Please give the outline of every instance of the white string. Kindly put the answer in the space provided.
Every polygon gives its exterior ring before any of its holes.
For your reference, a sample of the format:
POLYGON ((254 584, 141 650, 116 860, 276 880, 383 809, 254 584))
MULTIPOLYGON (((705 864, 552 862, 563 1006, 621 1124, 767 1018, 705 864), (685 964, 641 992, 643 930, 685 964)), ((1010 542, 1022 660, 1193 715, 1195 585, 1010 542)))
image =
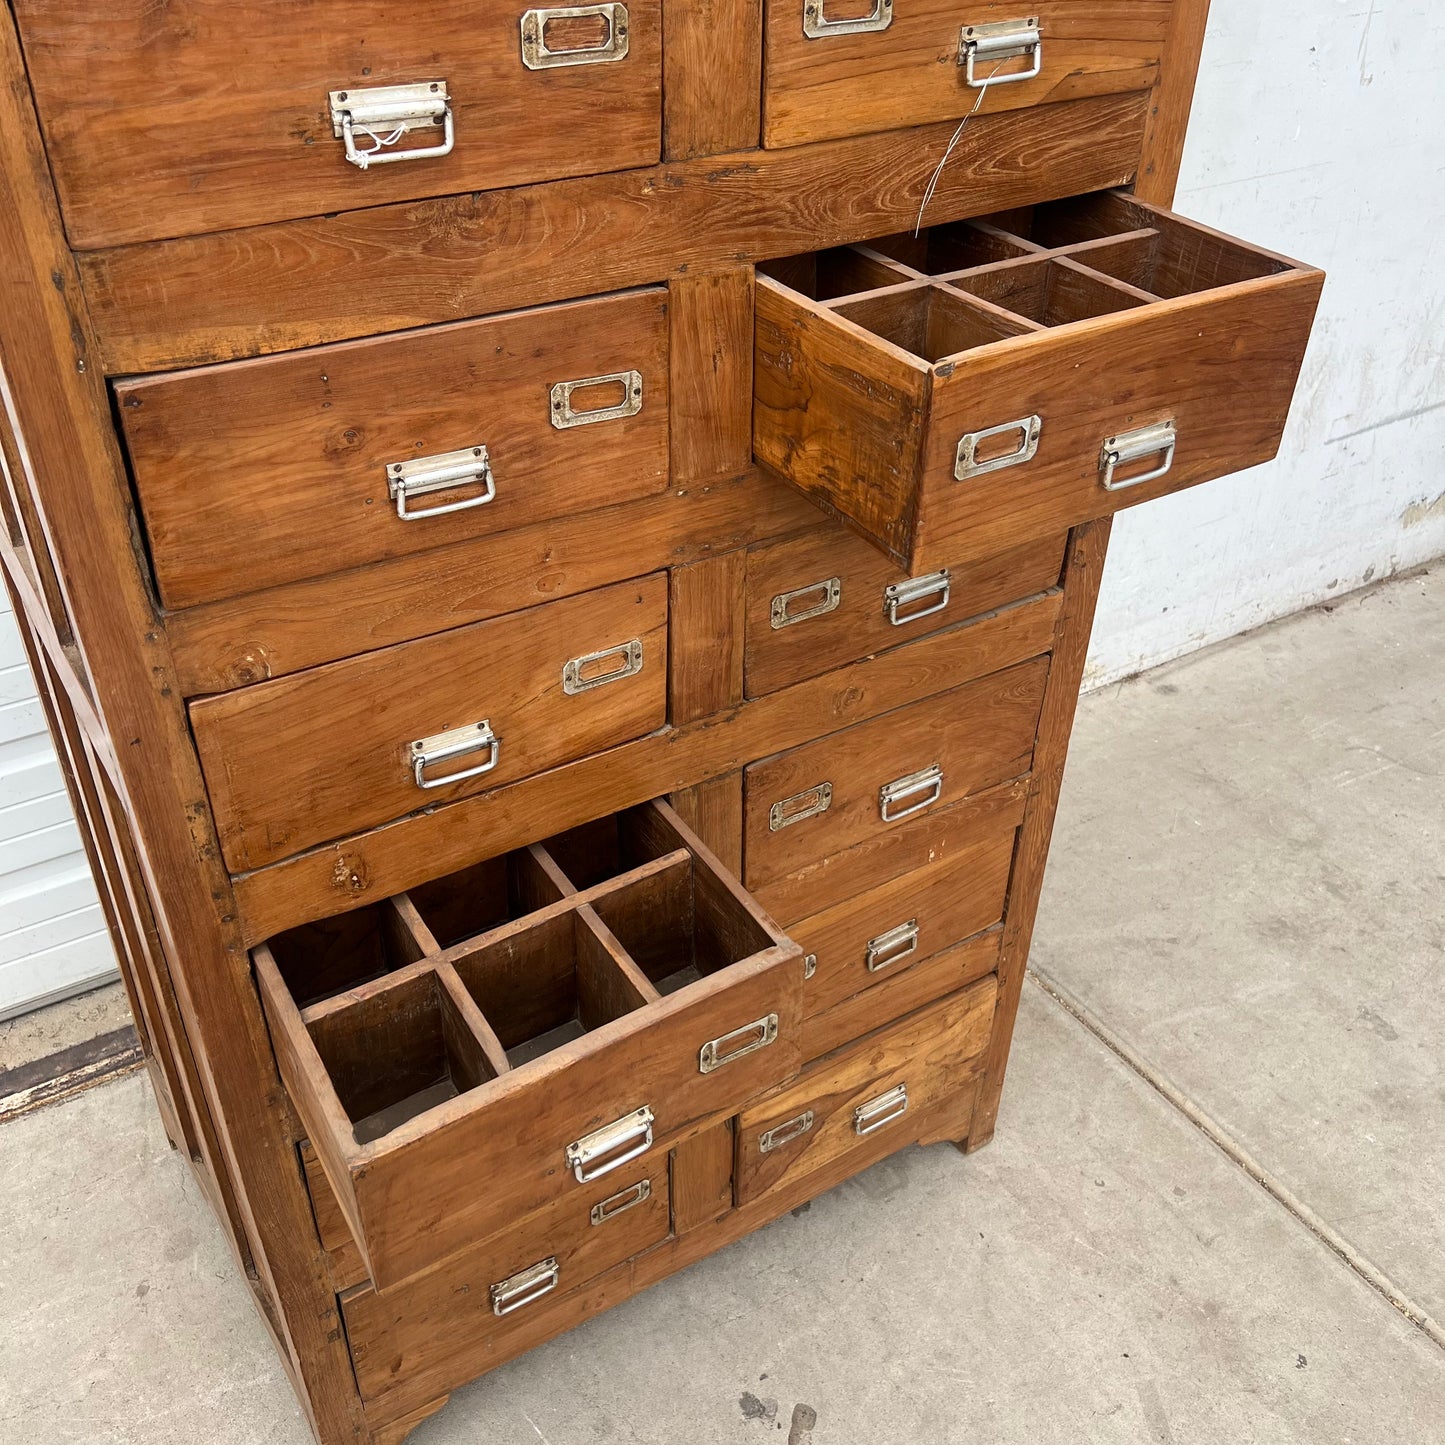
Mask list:
POLYGON ((928 182, 920 207, 913 234, 915 238, 920 234, 925 211, 931 201, 944 170, 952 154, 959 143, 969 122, 978 112, 986 96, 988 87, 1005 62, 1001 59, 979 89, 979 94, 971 111, 961 120, 928 182))

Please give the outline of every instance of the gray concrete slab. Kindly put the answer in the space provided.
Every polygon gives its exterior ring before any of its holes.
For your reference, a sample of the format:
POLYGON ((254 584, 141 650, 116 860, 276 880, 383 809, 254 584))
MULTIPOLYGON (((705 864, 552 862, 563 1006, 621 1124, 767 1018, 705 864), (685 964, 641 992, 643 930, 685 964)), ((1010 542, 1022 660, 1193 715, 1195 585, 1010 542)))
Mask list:
POLYGON ((131 1016, 123 986, 116 982, 64 1001, 0 1022, 0 1072, 20 1067, 78 1044, 85 1043, 131 1023, 131 1016))
POLYGON ((1199 654, 1086 700, 1080 711, 1034 948, 1034 965, 1064 985, 1438 1320, 1445 1320, 1445 645, 1445 565, 1199 654))
MULTIPOLYGON (((1002 1126, 993 1146, 968 1160, 948 1147, 908 1151, 714 1258, 466 1389, 412 1437, 417 1445, 589 1445, 602 1442, 672 1445, 775 1439, 795 1445, 1087 1445, 1092 1442, 1252 1445, 1385 1440, 1432 1445, 1445 1418, 1445 1357, 1079 1025, 1030 986, 1002 1126)), ((0 1326, 6 1339, 0 1441, 70 1445, 303 1445, 308 1436, 200 1196, 162 1140, 142 1078, 131 1078, 0 1128, 0 1192, 9 1224, 0 1243, 0 1326)))

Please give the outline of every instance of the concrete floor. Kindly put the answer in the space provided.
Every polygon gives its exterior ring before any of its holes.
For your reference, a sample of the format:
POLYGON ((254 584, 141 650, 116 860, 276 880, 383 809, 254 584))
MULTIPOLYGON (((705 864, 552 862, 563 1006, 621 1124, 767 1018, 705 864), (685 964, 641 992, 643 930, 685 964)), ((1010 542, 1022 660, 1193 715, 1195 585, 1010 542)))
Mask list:
MULTIPOLYGON (((774 1438, 792 1445, 1078 1445, 1082 1443, 1438 1445, 1445 1437, 1445 1337, 1423 1317, 1445 1315, 1441 1192, 1445 1177, 1445 568, 1274 626, 1084 703, 1034 953, 1042 984, 1028 986, 997 1140, 970 1160, 947 1148, 907 1151, 708 1261, 468 1388, 410 1438, 418 1445, 695 1445, 774 1438), (1384 1271, 1404 1309, 1366 1281, 1384 1271)), ((309 1435, 197 1189, 164 1142, 141 1076, 133 1076, 0 1127, 0 1324, 6 1339, 0 1407, 2 1445, 304 1445, 309 1435)))

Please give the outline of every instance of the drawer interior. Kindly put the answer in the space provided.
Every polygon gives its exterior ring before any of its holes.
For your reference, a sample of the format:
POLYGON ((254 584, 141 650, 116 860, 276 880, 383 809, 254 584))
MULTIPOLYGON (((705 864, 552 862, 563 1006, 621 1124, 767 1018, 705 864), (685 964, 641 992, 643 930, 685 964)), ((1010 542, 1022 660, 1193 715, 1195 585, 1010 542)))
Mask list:
MULTIPOLYGON (((416 1159, 418 1141, 454 1139, 439 1157, 464 1161, 478 1182, 534 1163, 555 1194, 564 1147, 588 1129, 556 1139, 556 1150, 517 1163, 508 1107, 525 1107, 528 1085, 555 1095, 587 1124, 592 1084, 615 1089, 630 1102, 635 1087, 656 1107, 659 1131, 689 1118, 684 1109, 730 1104, 735 1079, 745 1098, 797 1070, 801 1024, 801 966, 786 971, 786 989, 768 975, 802 955, 663 802, 653 802, 471 867, 341 917, 291 930, 256 948, 253 956, 285 1081, 378 1288, 431 1261, 406 1252, 408 1267, 391 1266, 367 1222, 374 1217, 388 1235, 397 1208, 427 1209, 419 1198, 447 1182, 416 1159), (686 1097, 699 1070, 712 1091, 700 1105, 686 1097), (761 1076, 749 1085, 748 1055, 767 1054, 761 1076), (505 1106, 490 1129, 480 1121, 494 1103, 505 1106), (627 1065, 658 1076, 632 1084, 627 1065), (448 1136, 471 1119, 479 1125, 474 1134, 448 1136)), ((461 1231, 466 1210, 438 1206, 461 1231)), ((482 1234, 460 1234, 453 1249, 482 1234)))

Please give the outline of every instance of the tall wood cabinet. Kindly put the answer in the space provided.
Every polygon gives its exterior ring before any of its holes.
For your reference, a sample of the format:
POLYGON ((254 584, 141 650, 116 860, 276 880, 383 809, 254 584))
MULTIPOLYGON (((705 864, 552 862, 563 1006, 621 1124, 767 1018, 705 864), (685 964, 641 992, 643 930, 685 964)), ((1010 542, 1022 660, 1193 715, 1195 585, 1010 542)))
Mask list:
POLYGON ((460 1384, 752 1230, 892 1151, 921 1141, 979 1148, 993 1133, 1112 512, 1268 459, 1278 447, 1323 277, 1168 211, 1206 19, 1204 0, 1040 0, 1031 15, 989 0, 639 0, 539 9, 499 1, 239 7, 225 0, 11 0, 0 41, 0 344, 5 568, 105 902, 165 1129, 196 1168, 322 1445, 397 1442, 460 1384))

